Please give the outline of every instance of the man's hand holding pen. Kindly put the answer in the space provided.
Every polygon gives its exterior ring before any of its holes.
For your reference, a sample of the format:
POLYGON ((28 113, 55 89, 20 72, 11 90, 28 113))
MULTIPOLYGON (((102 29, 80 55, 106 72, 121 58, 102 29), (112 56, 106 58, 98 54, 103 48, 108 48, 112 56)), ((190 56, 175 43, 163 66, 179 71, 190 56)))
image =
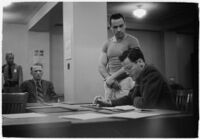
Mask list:
POLYGON ((96 106, 103 107, 111 107, 112 105, 111 100, 105 100, 104 98, 100 96, 96 96, 94 99, 93 103, 96 104, 98 105, 96 106))

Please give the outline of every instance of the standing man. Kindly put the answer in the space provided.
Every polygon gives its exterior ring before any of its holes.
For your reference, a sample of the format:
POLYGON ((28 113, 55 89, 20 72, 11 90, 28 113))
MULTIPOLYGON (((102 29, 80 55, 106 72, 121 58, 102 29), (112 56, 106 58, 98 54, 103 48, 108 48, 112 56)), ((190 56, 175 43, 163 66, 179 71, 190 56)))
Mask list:
POLYGON ((119 92, 123 93, 124 92, 128 93, 130 89, 134 86, 134 83, 130 77, 128 79, 123 69, 120 61, 118 57, 125 51, 131 48, 138 47, 140 47, 138 40, 134 37, 129 34, 127 34, 125 30, 126 26, 124 16, 118 13, 116 14, 111 15, 110 20, 110 27, 114 35, 114 36, 105 43, 102 49, 100 56, 99 65, 98 69, 105 82, 104 83, 105 95, 105 99, 115 99, 120 95, 119 92))
POLYGON ((6 53, 6 60, 7 64, 3 65, 2 69, 3 77, 4 77, 3 92, 17 92, 19 91, 19 87, 23 80, 23 75, 22 68, 21 66, 14 63, 14 54, 12 53, 6 53))
POLYGON ((31 74, 33 77, 33 79, 27 80, 22 83, 20 87, 22 92, 28 92, 28 101, 29 103, 33 103, 40 102, 38 103, 53 102, 57 102, 58 97, 57 96, 54 90, 53 84, 49 81, 44 80, 42 79, 43 71, 43 65, 41 63, 37 63, 33 65, 30 70, 31 70, 31 74))
POLYGON ((113 100, 106 101, 100 97, 96 99, 94 103, 98 104, 101 106, 111 106, 128 105, 132 105, 138 108, 158 108, 171 109, 175 109, 175 103, 169 86, 166 79, 161 74, 154 66, 145 64, 145 60, 143 54, 140 49, 136 48, 133 48, 129 51, 125 51, 121 57, 119 58, 123 65, 124 69, 131 78, 137 82, 134 83, 136 83, 135 87, 131 90, 129 94, 123 97, 113 100))

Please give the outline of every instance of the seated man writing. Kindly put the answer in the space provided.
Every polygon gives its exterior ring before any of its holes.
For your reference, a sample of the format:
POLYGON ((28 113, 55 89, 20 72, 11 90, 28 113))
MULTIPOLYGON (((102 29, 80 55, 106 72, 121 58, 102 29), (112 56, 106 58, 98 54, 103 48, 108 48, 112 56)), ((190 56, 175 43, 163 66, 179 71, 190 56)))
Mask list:
POLYGON ((151 65, 147 65, 144 58, 143 54, 141 50, 137 48, 132 48, 131 50, 127 51, 124 52, 119 58, 122 63, 124 69, 135 82, 135 86, 129 93, 129 94, 121 98, 114 100, 105 100, 101 97, 96 97, 94 101, 94 103, 98 104, 100 106, 111 106, 128 105, 132 105, 138 108, 164 108, 168 109, 175 108, 174 106, 174 102, 171 97, 169 85, 165 79, 157 69, 151 65))
POLYGON ((54 90, 53 84, 49 81, 44 80, 42 79, 43 71, 43 65, 41 63, 37 63, 33 65, 30 70, 31 70, 31 74, 33 77, 33 79, 27 80, 22 83, 20 87, 21 91, 24 92, 28 92, 28 101, 29 103, 33 103, 40 102, 38 103, 51 102, 57 102, 58 97, 57 96, 54 90))

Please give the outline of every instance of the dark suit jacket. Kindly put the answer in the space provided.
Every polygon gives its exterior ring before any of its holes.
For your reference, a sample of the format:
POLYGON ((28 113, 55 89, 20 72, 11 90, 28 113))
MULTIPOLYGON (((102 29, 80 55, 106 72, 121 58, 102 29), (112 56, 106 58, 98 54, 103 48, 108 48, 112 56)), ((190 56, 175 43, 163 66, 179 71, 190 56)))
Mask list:
POLYGON ((148 65, 146 65, 144 69, 136 80, 136 83, 134 88, 130 91, 128 95, 115 100, 112 100, 112 104, 113 106, 122 105, 134 105, 135 107, 142 108, 160 108, 175 109, 175 105, 173 97, 171 93, 170 94, 171 90, 166 80, 156 68, 152 66, 148 65))
POLYGON ((11 67, 12 78, 10 80, 9 78, 9 74, 8 76, 9 72, 9 65, 7 64, 3 65, 2 70, 3 75, 4 79, 4 87, 14 87, 18 86, 19 87, 23 80, 23 74, 22 67, 20 65, 16 65, 15 62, 11 67))
MULTIPOLYGON (((28 92, 28 101, 29 103, 33 103, 37 102, 36 89, 36 85, 33 79, 31 80, 27 80, 22 83, 20 87, 21 91, 24 92, 28 92)), ((56 102, 57 100, 57 96, 54 90, 53 84, 49 81, 43 80, 41 80, 41 83, 44 95, 44 101, 47 102, 56 102)))

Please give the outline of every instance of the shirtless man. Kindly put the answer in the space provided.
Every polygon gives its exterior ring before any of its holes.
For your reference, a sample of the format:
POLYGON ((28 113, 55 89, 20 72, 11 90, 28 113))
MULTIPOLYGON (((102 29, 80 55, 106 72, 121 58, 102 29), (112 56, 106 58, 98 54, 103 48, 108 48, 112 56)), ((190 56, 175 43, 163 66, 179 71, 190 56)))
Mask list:
POLYGON ((124 16, 118 13, 116 14, 111 15, 110 20, 110 27, 114 35, 114 36, 105 43, 102 49, 100 56, 99 65, 98 69, 105 82, 104 83, 105 95, 105 99, 115 99, 119 96, 116 95, 120 93, 118 92, 126 92, 125 96, 133 86, 133 82, 131 78, 127 76, 123 69, 120 61, 118 57, 125 51, 131 48, 138 47, 140 47, 139 42, 135 37, 131 35, 126 33, 125 28, 126 30, 125 18, 124 20, 124 16))

